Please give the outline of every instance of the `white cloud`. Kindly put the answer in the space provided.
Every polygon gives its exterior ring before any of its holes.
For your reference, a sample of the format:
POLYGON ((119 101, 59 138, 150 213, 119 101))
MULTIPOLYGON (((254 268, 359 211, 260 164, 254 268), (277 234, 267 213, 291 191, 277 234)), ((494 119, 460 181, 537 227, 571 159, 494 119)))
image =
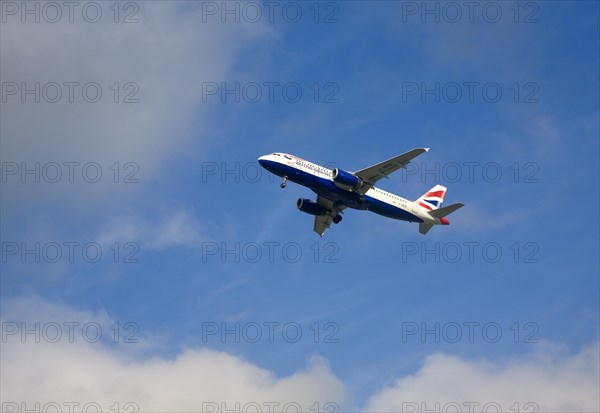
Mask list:
POLYGON ((343 397, 343 386, 331 371, 327 362, 319 357, 311 359, 307 368, 287 377, 277 378, 270 372, 230 354, 206 349, 185 350, 173 360, 155 358, 133 363, 125 361, 103 348, 95 348, 92 344, 84 345, 65 344, 61 345, 46 344, 42 345, 22 344, 18 346, 10 345, 3 351, 3 401, 25 402, 32 407, 36 401, 43 405, 53 401, 62 405, 66 402, 78 402, 84 404, 93 401, 105 409, 117 402, 123 405, 127 402, 134 402, 142 412, 200 411, 209 409, 208 404, 216 403, 220 411, 223 402, 231 410, 237 402, 244 406, 250 403, 258 403, 264 410, 267 402, 276 402, 281 404, 298 403, 305 411, 316 402, 325 403, 343 397))
POLYGON ((380 391, 370 399, 365 409, 367 411, 388 412, 414 411, 415 406, 423 412, 425 406, 436 411, 456 411, 450 407, 457 403, 463 411, 468 411, 468 403, 475 402, 479 404, 475 411, 480 411, 485 404, 490 403, 490 411, 495 411, 494 406, 500 406, 503 411, 514 410, 517 402, 520 411, 526 411, 525 404, 530 403, 529 411, 552 412, 597 412, 599 407, 598 382, 599 368, 598 343, 570 356, 555 348, 543 347, 532 356, 516 358, 505 363, 482 360, 466 360, 459 357, 442 354, 435 354, 426 358, 424 365, 416 374, 398 379, 394 384, 380 391))
MULTIPOLYGON (((2 306, 3 340, 1 351, 2 401, 33 407, 37 401, 42 407, 53 401, 61 405, 69 402, 96 403, 106 410, 115 403, 133 402, 143 411, 201 411, 250 408, 249 403, 257 403, 263 411, 268 411, 268 403, 277 402, 280 410, 286 403, 296 403, 307 412, 316 402, 323 408, 326 402, 334 402, 342 412, 350 402, 348 387, 334 373, 326 360, 317 356, 310 357, 308 365, 285 377, 278 377, 273 373, 232 354, 201 348, 186 349, 172 358, 139 356, 153 346, 151 337, 140 337, 140 343, 111 345, 105 341, 90 343, 77 336, 73 342, 63 339, 54 344, 43 339, 36 343, 30 334, 24 343, 19 333, 6 336, 6 322, 46 323, 70 321, 97 322, 107 329, 114 321, 104 313, 94 313, 52 303, 40 298, 29 297, 5 301, 2 306)), ((376 392, 363 407, 350 410, 372 412, 394 411, 423 411, 424 407, 438 411, 454 402, 467 412, 468 403, 479 403, 477 412, 485 403, 495 403, 507 412, 518 403, 520 411, 524 411, 525 403, 535 403, 540 412, 598 412, 598 342, 573 355, 555 346, 544 344, 535 353, 506 361, 470 360, 445 354, 435 354, 426 358, 423 366, 415 374, 402 377, 387 387, 376 392)))
MULTIPOLYGON (((72 343, 65 338, 55 343, 46 342, 44 335, 38 344, 30 333, 24 341, 18 333, 4 336, 1 355, 3 411, 11 409, 14 402, 20 407, 23 402, 30 410, 39 402, 41 409, 53 402, 65 407, 67 403, 80 403, 78 412, 85 403, 96 403, 105 411, 118 402, 123 412, 124 403, 133 402, 142 412, 207 411, 215 407, 222 411, 225 407, 231 410, 239 403, 238 411, 254 402, 267 411, 269 403, 280 403, 275 409, 280 411, 285 404, 293 403, 306 412, 316 403, 338 402, 344 398, 344 386, 333 373, 327 361, 316 356, 310 358, 307 366, 286 377, 277 377, 271 372, 230 354, 201 348, 184 350, 173 359, 154 357, 139 361, 123 350, 125 346, 137 346, 137 344, 121 344, 115 348, 101 343, 90 343, 77 336, 72 343)), ((61 325, 66 321, 88 322, 93 313, 69 310, 64 306, 51 304, 37 298, 29 299, 13 300, 3 307, 3 327, 7 320, 25 321, 30 331, 34 321, 44 324, 53 321, 61 325), (37 319, 32 309, 41 310, 37 319)), ((107 321, 103 315, 98 322, 107 330, 107 321)))

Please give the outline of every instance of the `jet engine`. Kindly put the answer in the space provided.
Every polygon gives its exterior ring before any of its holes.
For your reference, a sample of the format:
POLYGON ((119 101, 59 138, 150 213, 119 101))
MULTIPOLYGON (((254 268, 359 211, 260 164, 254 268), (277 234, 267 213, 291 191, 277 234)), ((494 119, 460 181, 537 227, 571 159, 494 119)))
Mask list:
POLYGON ((341 188, 346 190, 351 191, 358 189, 362 184, 362 179, 351 173, 337 168, 333 169, 332 179, 335 185, 341 188))
POLYGON ((301 211, 311 215, 318 216, 327 214, 327 210, 319 204, 308 199, 300 198, 297 201, 297 208, 301 211))

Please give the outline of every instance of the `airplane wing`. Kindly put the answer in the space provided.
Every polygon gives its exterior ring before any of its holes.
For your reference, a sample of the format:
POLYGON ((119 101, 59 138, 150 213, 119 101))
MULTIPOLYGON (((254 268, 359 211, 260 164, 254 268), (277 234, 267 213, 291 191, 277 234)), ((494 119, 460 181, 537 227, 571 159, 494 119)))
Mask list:
POLYGON ((429 151, 429 148, 417 148, 403 154, 364 169, 354 172, 354 174, 363 180, 364 184, 361 192, 364 193, 374 185, 379 180, 383 178, 389 178, 389 175, 397 170, 406 166, 412 159, 425 152, 429 151))
POLYGON ((326 229, 330 227, 334 216, 341 212, 341 211, 347 207, 344 205, 337 205, 332 201, 328 199, 318 195, 316 202, 331 212, 325 215, 315 216, 313 229, 317 233, 322 237, 326 229))

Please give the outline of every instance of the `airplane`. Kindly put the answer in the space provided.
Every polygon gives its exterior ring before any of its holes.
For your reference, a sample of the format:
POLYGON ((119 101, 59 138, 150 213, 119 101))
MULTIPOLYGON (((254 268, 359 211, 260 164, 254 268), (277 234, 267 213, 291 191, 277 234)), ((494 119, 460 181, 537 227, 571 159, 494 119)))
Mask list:
POLYGON ((368 210, 383 216, 404 221, 419 223, 419 232, 424 235, 435 225, 450 225, 446 216, 464 206, 463 202, 441 207, 447 188, 437 184, 414 202, 375 187, 375 183, 383 178, 389 179, 390 174, 405 166, 413 159, 424 152, 428 152, 430 148, 417 148, 369 167, 353 172, 349 172, 339 168, 329 169, 287 153, 274 153, 258 157, 259 164, 271 173, 282 177, 281 189, 285 188, 288 180, 309 188, 318 195, 316 201, 299 197, 296 204, 298 210, 314 216, 314 231, 322 237, 326 229, 331 227, 331 223, 338 224, 342 219, 343 210, 347 207, 358 210, 368 210))

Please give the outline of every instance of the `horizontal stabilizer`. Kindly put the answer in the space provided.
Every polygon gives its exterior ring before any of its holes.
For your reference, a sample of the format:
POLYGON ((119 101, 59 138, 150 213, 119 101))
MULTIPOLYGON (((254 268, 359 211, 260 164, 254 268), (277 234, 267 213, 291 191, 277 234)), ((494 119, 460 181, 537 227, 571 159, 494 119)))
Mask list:
POLYGON ((433 224, 424 223, 420 223, 419 226, 419 232, 422 234, 426 234, 433 226, 433 224))
POLYGON ((429 212, 430 215, 436 218, 441 218, 446 216, 454 212, 464 206, 464 204, 462 203, 457 203, 455 204, 454 204, 437 209, 430 211, 429 212))

